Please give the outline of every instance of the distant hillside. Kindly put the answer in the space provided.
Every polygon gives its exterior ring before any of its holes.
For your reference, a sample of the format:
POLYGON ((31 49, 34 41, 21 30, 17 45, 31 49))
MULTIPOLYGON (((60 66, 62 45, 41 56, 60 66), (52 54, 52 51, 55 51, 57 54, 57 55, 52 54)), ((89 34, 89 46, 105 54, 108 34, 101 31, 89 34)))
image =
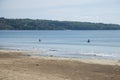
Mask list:
POLYGON ((120 30, 120 25, 114 24, 110 24, 96 23, 84 22, 80 22, 64 21, 57 21, 47 20, 43 20, 35 19, 37 20, 29 19, 12 19, 0 18, 0 30, 120 30))

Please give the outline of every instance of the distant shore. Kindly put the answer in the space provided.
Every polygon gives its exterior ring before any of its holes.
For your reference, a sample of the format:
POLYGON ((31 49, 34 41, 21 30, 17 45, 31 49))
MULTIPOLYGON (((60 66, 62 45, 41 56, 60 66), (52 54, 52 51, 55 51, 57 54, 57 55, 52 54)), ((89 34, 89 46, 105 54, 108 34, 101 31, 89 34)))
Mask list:
POLYGON ((38 20, 30 19, 10 19, 2 17, 0 17, 0 22, 3 22, 1 23, 0 24, 0 30, 120 30, 120 25, 118 24, 112 24, 98 23, 86 22, 70 21, 64 21, 52 20, 48 20, 36 19, 38 20))
POLYGON ((120 60, 112 60, 94 59, 78 59, 70 58, 54 57, 50 56, 52 57, 32 56, 28 55, 29 51, 11 50, 0 50, 0 79, 3 80, 120 80, 120 60))

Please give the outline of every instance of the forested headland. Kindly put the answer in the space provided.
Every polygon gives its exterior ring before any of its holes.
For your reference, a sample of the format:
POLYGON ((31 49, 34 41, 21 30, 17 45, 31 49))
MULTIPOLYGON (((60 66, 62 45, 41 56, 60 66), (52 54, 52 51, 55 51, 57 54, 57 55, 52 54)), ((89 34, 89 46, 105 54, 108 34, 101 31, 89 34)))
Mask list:
POLYGON ((85 22, 69 21, 60 21, 50 20, 34 19, 9 19, 1 17, 0 20, 0 30, 120 30, 120 25, 116 24, 111 24, 97 23, 85 22))

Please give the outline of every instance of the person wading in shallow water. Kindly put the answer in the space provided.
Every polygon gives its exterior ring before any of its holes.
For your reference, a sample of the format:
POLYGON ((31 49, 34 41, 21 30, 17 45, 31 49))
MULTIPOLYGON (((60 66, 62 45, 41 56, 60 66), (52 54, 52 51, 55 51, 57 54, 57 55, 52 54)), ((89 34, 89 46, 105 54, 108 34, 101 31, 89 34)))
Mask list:
POLYGON ((41 42, 41 39, 39 39, 39 42, 41 42))
POLYGON ((90 43, 90 42, 89 38, 87 42, 90 43))

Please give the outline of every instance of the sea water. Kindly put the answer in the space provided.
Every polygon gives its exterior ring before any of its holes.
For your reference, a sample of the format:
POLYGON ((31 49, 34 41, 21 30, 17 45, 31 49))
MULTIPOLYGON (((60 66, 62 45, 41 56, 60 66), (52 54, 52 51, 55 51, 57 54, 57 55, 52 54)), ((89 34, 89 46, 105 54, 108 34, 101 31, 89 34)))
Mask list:
POLYGON ((63 57, 80 58, 98 58, 115 59, 120 59, 120 30, 1 30, 0 33, 0 49, 9 49, 26 50, 37 51, 36 55, 35 53, 34 55, 39 56, 56 56, 63 57), (90 42, 88 44, 88 40, 89 38, 90 42))

